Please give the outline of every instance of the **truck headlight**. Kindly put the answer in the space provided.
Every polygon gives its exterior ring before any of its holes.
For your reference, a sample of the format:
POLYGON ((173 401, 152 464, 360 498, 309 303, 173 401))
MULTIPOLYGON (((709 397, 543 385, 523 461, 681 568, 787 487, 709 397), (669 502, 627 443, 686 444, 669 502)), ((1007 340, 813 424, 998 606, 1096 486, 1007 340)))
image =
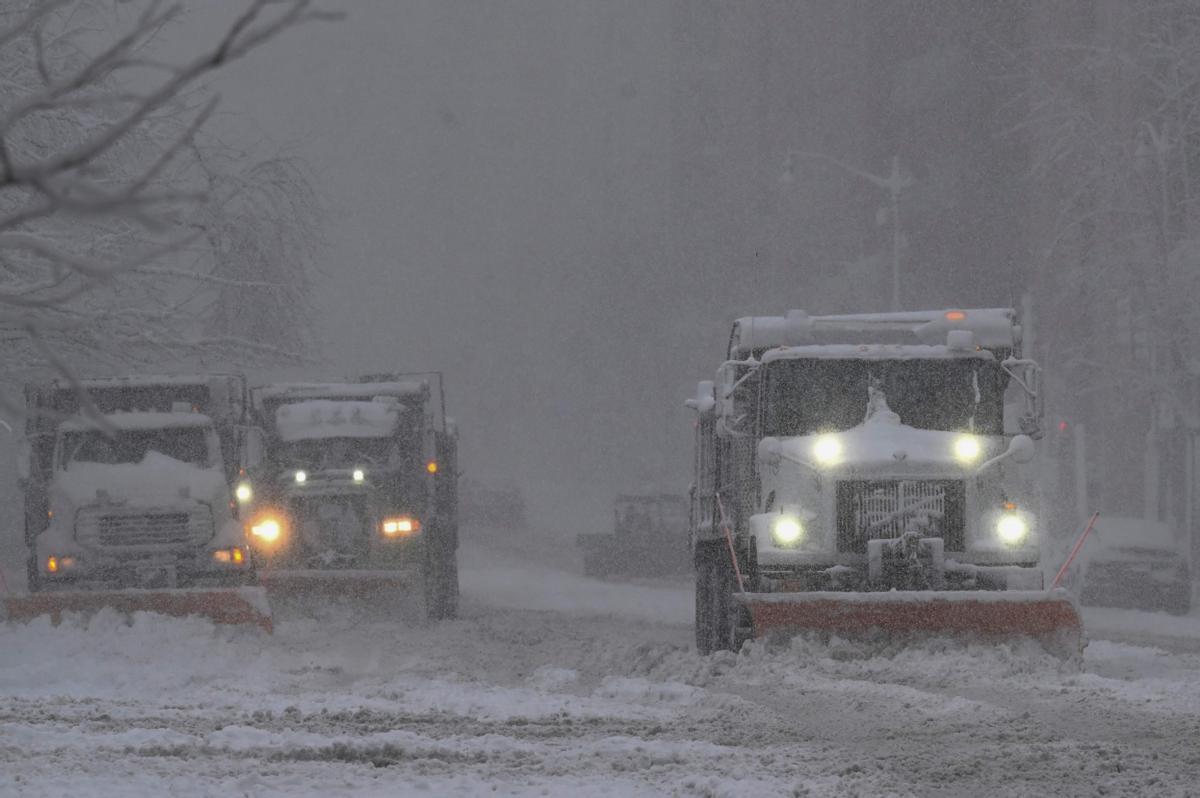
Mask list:
POLYGON ((982 452, 982 447, 978 438, 972 435, 961 435, 954 442, 953 449, 955 458, 960 462, 964 464, 969 464, 978 459, 982 452))
POLYGON ((365 479, 365 471, 360 468, 355 468, 352 473, 352 478, 355 483, 362 483, 365 479))
POLYGON ((771 528, 772 536, 776 543, 785 546, 792 546, 801 540, 804 534, 804 527, 799 518, 789 515, 781 515, 772 522, 771 528))
POLYGON ((307 473, 303 470, 297 470, 294 474, 294 479, 297 484, 302 484, 306 482, 307 478, 307 473))
POLYGON ((218 549, 213 551, 213 557, 215 561, 228 564, 240 565, 244 564, 246 558, 243 550, 237 546, 229 549, 218 549))
POLYGON ((1010 545, 1016 545, 1022 542, 1028 534, 1028 525, 1024 519, 1015 514, 1008 513, 1000 516, 996 524, 996 534, 1003 543, 1010 545))
POLYGON ((822 435, 815 440, 812 446, 812 455, 819 464, 828 466, 836 464, 841 459, 843 446, 836 435, 822 435))
POLYGON ((240 482, 235 489, 235 496, 238 502, 244 504, 250 501, 253 497, 253 492, 251 484, 248 482, 240 482))
POLYGON ((381 530, 385 537, 392 538, 409 536, 420 531, 421 527, 420 521, 414 517, 410 516, 398 516, 394 517, 385 518, 381 524, 381 530))
POLYGON ((45 568, 48 573, 54 574, 75 569, 78 563, 75 557, 50 555, 47 559, 45 564, 45 568))
POLYGON ((260 519, 250 527, 251 534, 266 543, 273 543, 281 537, 282 529, 282 525, 276 518, 267 516, 260 519))

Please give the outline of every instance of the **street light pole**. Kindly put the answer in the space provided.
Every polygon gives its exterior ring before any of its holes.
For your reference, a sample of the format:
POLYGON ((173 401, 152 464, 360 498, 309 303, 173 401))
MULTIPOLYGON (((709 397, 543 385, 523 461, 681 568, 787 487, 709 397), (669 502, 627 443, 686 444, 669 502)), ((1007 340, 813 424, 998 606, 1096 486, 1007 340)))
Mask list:
POLYGON ((833 157, 820 153, 801 150, 789 150, 785 161, 783 179, 786 183, 794 180, 793 157, 800 157, 820 160, 838 167, 854 175, 859 177, 888 192, 890 201, 889 210, 892 232, 891 311, 901 310, 901 269, 902 233, 900 218, 900 202, 903 191, 915 182, 911 176, 901 171, 899 155, 893 155, 890 174, 886 176, 872 174, 833 157))
POLYGON ((900 196, 903 189, 908 183, 903 180, 900 171, 898 155, 893 155, 892 162, 892 171, 888 180, 888 184, 891 201, 892 243, 892 293, 891 310, 896 313, 901 309, 900 290, 901 231, 900 220, 900 196))

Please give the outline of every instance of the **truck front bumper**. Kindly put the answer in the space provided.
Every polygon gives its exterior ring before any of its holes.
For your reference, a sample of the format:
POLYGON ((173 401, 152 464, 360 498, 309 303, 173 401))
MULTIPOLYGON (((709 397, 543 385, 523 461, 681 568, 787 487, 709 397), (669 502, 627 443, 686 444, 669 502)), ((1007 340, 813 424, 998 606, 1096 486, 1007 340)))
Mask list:
POLYGON ((126 553, 101 552, 77 549, 66 552, 39 551, 38 572, 41 585, 44 589, 117 589, 135 587, 178 587, 243 585, 254 583, 254 571, 248 549, 243 546, 220 549, 205 549, 182 552, 126 553))

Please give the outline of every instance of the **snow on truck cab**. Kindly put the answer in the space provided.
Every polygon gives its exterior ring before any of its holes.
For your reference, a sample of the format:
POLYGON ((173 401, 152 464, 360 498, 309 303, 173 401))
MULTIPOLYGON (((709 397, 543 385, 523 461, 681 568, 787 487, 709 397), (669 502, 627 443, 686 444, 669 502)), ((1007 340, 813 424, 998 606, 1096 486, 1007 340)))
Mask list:
POLYGON ((453 616, 457 601, 456 432, 444 415, 440 374, 410 377, 386 375, 354 383, 295 383, 270 385, 252 390, 252 405, 266 433, 266 455, 263 464, 238 486, 238 499, 254 508, 246 520, 250 538, 264 564, 263 579, 269 590, 280 592, 366 592, 369 584, 387 593, 406 593, 402 571, 415 572, 424 584, 426 611, 434 617, 453 616))
POLYGON ((115 377, 27 386, 26 452, 20 467, 24 492, 30 594, 55 593, 58 597, 12 601, 7 609, 14 615, 114 606, 186 614, 200 612, 220 621, 270 626, 269 613, 259 600, 223 591, 257 583, 231 491, 245 437, 245 382, 237 375, 115 377), (151 591, 196 590, 187 599, 151 591), (131 588, 146 589, 134 598, 120 592, 131 588))
POLYGON ((48 527, 36 538, 35 547, 41 585, 97 582, 114 587, 137 585, 243 584, 252 579, 244 538, 230 504, 229 484, 221 466, 221 446, 211 419, 198 413, 129 412, 105 415, 95 419, 77 417, 60 424, 55 447, 48 527))
MULTIPOLYGON (((690 404, 698 413, 692 533, 697 574, 697 641, 702 650, 730 647, 771 625, 841 631, 823 612, 842 613, 841 623, 855 623, 845 605, 854 593, 856 605, 872 607, 860 622, 877 627, 902 622, 884 606, 886 591, 938 591, 940 600, 961 599, 967 591, 1021 591, 1029 614, 1072 615, 1073 608, 1045 597, 1040 560, 1040 515, 1031 475, 1022 466, 1033 459, 1042 421, 1038 366, 1021 354, 1021 329, 1011 309, 982 309, 817 317, 796 310, 782 317, 745 317, 734 323, 727 359, 714 382, 703 382, 690 404), (822 611, 809 600, 819 595, 828 603, 822 611)), ((977 599, 955 605, 969 615, 979 614, 977 599)), ((987 627, 991 621, 948 620, 987 627)))

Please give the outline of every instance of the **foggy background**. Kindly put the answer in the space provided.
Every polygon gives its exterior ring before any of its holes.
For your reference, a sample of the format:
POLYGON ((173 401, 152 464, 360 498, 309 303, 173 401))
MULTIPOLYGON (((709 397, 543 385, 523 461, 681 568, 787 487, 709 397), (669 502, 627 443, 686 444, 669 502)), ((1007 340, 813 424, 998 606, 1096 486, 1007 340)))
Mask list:
MULTIPOLYGON (((1185 84, 1196 59, 1150 41, 1180 9, 1168 2, 976 3, 863 0, 859 2, 471 0, 362 0, 324 5, 348 11, 345 22, 299 27, 216 75, 223 105, 208 129, 264 153, 280 149, 308 160, 330 210, 323 273, 316 276, 314 310, 324 361, 315 367, 268 372, 242 363, 254 382, 283 377, 323 379, 391 370, 443 370, 451 412, 460 421, 463 469, 470 478, 516 482, 538 511, 573 512, 580 528, 606 524, 610 500, 617 491, 686 491, 691 478, 691 418, 682 401, 718 366, 733 318, 802 308, 812 313, 883 311, 889 304, 893 225, 886 192, 820 156, 884 177, 895 160, 912 181, 900 203, 902 305, 907 308, 995 305, 1022 307, 1048 382, 1047 487, 1062 492, 1081 428, 1086 426, 1088 505, 1108 513, 1155 516, 1192 528, 1198 364, 1179 350, 1200 328, 1195 311, 1178 304, 1198 291, 1193 180, 1200 144, 1187 94, 1144 80, 1130 64, 1168 75, 1167 51, 1185 84), (1143 127, 1181 141, 1156 161, 1144 156, 1143 127)), ((187 49, 219 34, 243 3, 213 0, 164 33, 158 47, 187 49)))
MULTIPOLYGON (((1014 148, 992 136, 999 99, 987 89, 1000 74, 985 54, 993 38, 1018 38, 1021 18, 995 19, 982 9, 928 3, 480 2, 355 2, 344 24, 303 28, 222 74, 216 87, 223 95, 224 124, 244 126, 311 161, 334 212, 327 269, 316 302, 325 350, 337 374, 400 368, 445 370, 452 413, 460 417, 466 473, 488 479, 511 477, 535 497, 545 493, 601 510, 616 490, 685 490, 690 480, 690 414, 681 404, 719 363, 733 318, 803 307, 813 312, 887 310, 889 228, 875 220, 887 197, 871 185, 818 162, 798 162, 788 183, 784 165, 790 148, 823 152, 870 171, 885 172, 894 153, 919 177, 901 212, 914 214, 907 259, 922 266, 902 293, 907 306, 1011 304, 1021 288, 1009 275, 1024 262, 1014 148)), ((213 35, 239 2, 222 0, 187 24, 213 35)))

